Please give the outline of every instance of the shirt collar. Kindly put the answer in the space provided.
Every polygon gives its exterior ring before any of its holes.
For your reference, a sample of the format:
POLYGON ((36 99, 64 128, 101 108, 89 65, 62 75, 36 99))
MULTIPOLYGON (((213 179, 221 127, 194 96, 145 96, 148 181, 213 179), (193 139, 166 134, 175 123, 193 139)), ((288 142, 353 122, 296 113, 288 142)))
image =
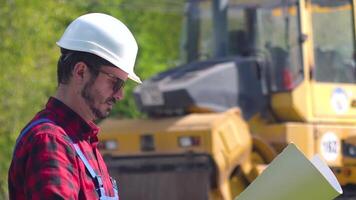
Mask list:
POLYGON ((51 96, 46 105, 46 110, 51 112, 50 116, 52 116, 55 123, 63 128, 67 135, 73 139, 86 140, 90 140, 96 143, 97 139, 97 135, 100 129, 95 123, 90 121, 86 121, 79 115, 69 107, 65 104, 59 100, 51 96))

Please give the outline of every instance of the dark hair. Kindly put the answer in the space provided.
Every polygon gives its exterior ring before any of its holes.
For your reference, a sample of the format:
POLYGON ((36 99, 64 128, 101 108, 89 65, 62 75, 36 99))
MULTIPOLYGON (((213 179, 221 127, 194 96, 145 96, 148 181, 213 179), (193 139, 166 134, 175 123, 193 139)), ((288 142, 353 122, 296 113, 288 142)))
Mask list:
POLYGON ((61 55, 58 61, 57 66, 57 78, 58 84, 67 84, 71 78, 74 67, 77 63, 82 61, 82 62, 86 63, 91 73, 94 77, 95 79, 97 75, 98 75, 100 67, 104 65, 111 66, 115 67, 114 66, 113 64, 106 60, 94 54, 86 52, 76 51, 61 48, 61 55))

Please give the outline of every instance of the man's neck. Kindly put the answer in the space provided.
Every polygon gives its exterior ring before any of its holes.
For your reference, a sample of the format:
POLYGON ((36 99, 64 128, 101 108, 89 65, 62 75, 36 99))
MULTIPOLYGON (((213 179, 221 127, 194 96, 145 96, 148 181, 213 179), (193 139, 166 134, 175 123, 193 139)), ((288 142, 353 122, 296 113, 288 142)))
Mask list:
POLYGON ((93 121, 94 119, 92 112, 91 112, 83 98, 81 96, 80 91, 76 91, 72 90, 68 87, 65 85, 59 85, 58 88, 54 97, 62 102, 74 111, 79 115, 86 121, 93 121))

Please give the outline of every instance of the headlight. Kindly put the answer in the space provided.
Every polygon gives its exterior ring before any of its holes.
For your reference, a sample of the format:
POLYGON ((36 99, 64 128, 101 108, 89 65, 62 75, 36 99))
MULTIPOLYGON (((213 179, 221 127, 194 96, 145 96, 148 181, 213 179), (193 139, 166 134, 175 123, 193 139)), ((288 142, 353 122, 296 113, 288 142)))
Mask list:
POLYGON ((115 140, 107 140, 105 141, 101 141, 98 146, 99 149, 108 150, 114 150, 118 149, 118 142, 115 140))
POLYGON ((117 149, 118 145, 117 142, 113 140, 108 140, 110 141, 106 141, 105 144, 105 148, 108 150, 112 150, 117 149))
POLYGON ((182 136, 178 138, 178 143, 180 147, 184 147, 199 146, 200 144, 200 137, 194 136, 182 136))

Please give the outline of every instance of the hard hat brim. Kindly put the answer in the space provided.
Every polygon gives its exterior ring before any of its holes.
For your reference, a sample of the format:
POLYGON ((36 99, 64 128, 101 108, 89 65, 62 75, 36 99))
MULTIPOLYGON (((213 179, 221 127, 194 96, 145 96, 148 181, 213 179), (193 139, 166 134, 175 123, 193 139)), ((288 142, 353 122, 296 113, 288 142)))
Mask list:
POLYGON ((140 84, 142 83, 141 79, 133 72, 135 71, 129 71, 125 70, 125 68, 119 66, 124 66, 128 64, 126 63, 125 63, 119 58, 111 53, 107 50, 101 46, 93 42, 73 40, 64 40, 62 39, 59 41, 55 43, 60 47, 71 50, 78 51, 86 52, 94 54, 108 61, 128 74, 128 78, 140 84))

